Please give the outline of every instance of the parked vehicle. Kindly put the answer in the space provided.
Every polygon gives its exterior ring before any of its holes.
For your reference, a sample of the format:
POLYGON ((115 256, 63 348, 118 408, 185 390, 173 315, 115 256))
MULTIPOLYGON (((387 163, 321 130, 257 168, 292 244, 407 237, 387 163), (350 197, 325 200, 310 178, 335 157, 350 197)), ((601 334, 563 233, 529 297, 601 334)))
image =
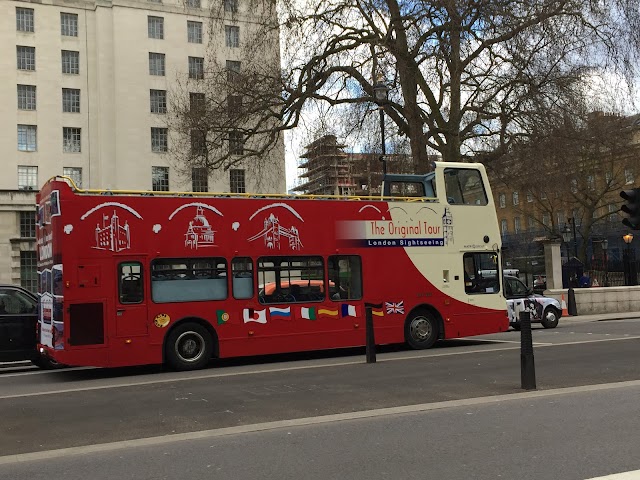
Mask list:
POLYGON ((542 294, 547 288, 547 282, 546 275, 537 275, 534 280, 533 283, 533 289, 534 293, 542 294))
POLYGON ((519 279, 511 276, 504 276, 504 287, 508 310, 510 326, 517 330, 520 329, 519 315, 521 311, 529 311, 531 314, 531 323, 541 323, 544 328, 554 328, 557 326, 562 314, 562 309, 560 303, 555 299, 536 294, 519 279))
POLYGON ((38 297, 22 287, 11 285, 0 285, 0 361, 5 362, 28 360, 42 368, 49 368, 54 365, 48 360, 39 355, 36 347, 37 341, 38 297))

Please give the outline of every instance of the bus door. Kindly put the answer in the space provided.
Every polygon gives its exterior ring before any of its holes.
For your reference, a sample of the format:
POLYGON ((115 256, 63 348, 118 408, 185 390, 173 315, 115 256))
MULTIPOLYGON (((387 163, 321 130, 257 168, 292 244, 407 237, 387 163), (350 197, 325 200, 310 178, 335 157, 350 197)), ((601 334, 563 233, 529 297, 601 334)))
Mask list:
POLYGON ((116 258, 117 297, 115 304, 115 320, 110 329, 118 337, 148 335, 147 308, 148 297, 145 285, 145 273, 146 257, 127 257, 116 258))

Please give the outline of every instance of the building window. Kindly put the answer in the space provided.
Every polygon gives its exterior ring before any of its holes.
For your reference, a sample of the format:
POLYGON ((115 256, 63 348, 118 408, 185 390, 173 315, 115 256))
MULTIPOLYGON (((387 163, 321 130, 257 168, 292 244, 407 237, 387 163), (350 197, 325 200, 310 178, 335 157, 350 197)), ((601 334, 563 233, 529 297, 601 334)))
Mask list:
POLYGON ((160 153, 168 151, 168 128, 163 128, 151 127, 151 144, 152 152, 160 153))
POLYGON ((188 39, 188 43, 196 43, 201 44, 203 40, 202 29, 202 22, 191 21, 187 21, 188 39))
POLYGON ((81 152, 81 128, 71 127, 63 127, 63 153, 77 153, 81 152))
POLYGON ((240 47, 240 27, 234 26, 225 25, 225 43, 227 47, 236 48, 240 47))
POLYGON ((626 184, 630 184, 634 183, 634 175, 632 170, 628 168, 626 168, 624 172, 625 178, 625 182, 626 184))
POLYGON ((18 125, 17 132, 18 130, 18 151, 26 151, 28 152, 37 150, 37 126, 33 125, 18 125))
POLYGON ((227 98, 227 102, 228 116, 231 118, 238 116, 242 111, 242 96, 236 95, 229 95, 227 98))
POLYGON ((151 113, 165 114, 167 111, 167 94, 166 90, 155 90, 151 89, 150 92, 150 109, 151 113))
POLYGON ((152 39, 164 39, 164 18, 162 17, 148 16, 148 37, 152 39))
POLYGON ((618 217, 617 213, 619 209, 618 205, 614 204, 609 204, 608 207, 609 214, 608 216, 608 220, 609 222, 613 222, 617 221, 618 217))
POLYGON ((533 193, 530 191, 528 191, 526 195, 527 197, 527 202, 529 203, 533 202, 533 193))
POLYGON ((74 89, 62 88, 62 94, 63 112, 74 113, 80 113, 80 89, 74 89))
POLYGON ((613 180, 613 175, 611 171, 607 171, 605 174, 605 178, 606 186, 609 187, 610 187, 613 180))
POLYGON ((550 214, 548 213, 544 213, 542 217, 542 223, 545 227, 549 227, 550 225, 550 214))
POLYGON ((190 112, 193 113, 200 113, 198 114, 204 113, 205 109, 205 93, 196 93, 190 92, 190 112))
POLYGON ((61 13, 61 35, 65 36, 78 37, 78 14, 61 13))
POLYGON ((169 191, 169 167, 156 166, 152 166, 152 191, 169 191))
POLYGON ((520 217, 515 217, 514 220, 514 232, 516 233, 520 233, 521 229, 521 221, 520 217))
POLYGON ((28 32, 34 32, 34 10, 29 8, 24 8, 16 7, 16 25, 17 31, 28 32))
POLYGON ((228 83, 237 83, 241 67, 241 61, 227 60, 226 59, 227 79, 228 83))
POLYGON ((508 231, 508 223, 506 219, 502 219, 504 220, 501 220, 501 232, 504 236, 508 231))
POLYGON ((540 200, 547 200, 547 193, 545 191, 541 191, 540 194, 540 200))
POLYGON ((33 190, 37 188, 37 178, 38 166, 18 166, 18 188, 22 190, 33 190))
POLYGON ((237 131, 233 131, 229 133, 229 154, 234 155, 242 155, 244 152, 244 141, 242 132, 237 131))
POLYGON ((19 211, 20 237, 23 238, 34 238, 36 235, 36 216, 35 211, 19 211))
POLYGON ((519 193, 516 191, 515 190, 512 194, 513 205, 515 206, 519 205, 519 193))
POLYGON ((530 231, 535 229, 535 218, 533 217, 529 217, 527 218, 528 230, 530 230, 530 231))
POLYGON ((204 79, 204 58, 198 57, 188 57, 189 78, 194 79, 204 79))
POLYGON ((192 192, 208 192, 208 169, 201 167, 193 167, 192 170, 192 192))
POLYGON ((155 53, 149 52, 149 74, 157 76, 165 76, 165 54, 159 53, 155 53))
POLYGON ((20 70, 35 71, 36 64, 35 60, 35 47, 21 46, 16 46, 17 56, 17 69, 20 70))
POLYGON ((557 215, 557 220, 556 227, 559 229, 562 224, 563 226, 566 222, 565 221, 565 217, 563 212, 558 212, 557 215))
POLYGON ((186 0, 186 6, 190 8, 201 8, 201 0, 186 0))
POLYGON ((224 2, 224 11, 227 13, 237 13, 238 11, 238 1, 236 0, 223 0, 224 2))
POLYGON ((36 86, 30 85, 17 85, 17 99, 18 109, 23 110, 36 110, 36 86))
POLYGON ((67 74, 79 74, 79 52, 77 51, 62 50, 62 73, 67 74))
POLYGON ((230 191, 233 193, 246 193, 245 178, 245 169, 230 169, 230 191))
POLYGON ((37 292, 37 281, 38 277, 36 251, 20 251, 20 279, 21 287, 33 292, 37 292))
POLYGON ((502 193, 500 194, 499 195, 499 204, 500 208, 505 208, 506 206, 506 195, 502 193))
POLYGON ((191 154, 194 156, 202 156, 206 155, 207 151, 206 138, 206 133, 199 130, 191 130, 190 134, 191 138, 191 154))
POLYGON ((78 167, 63 167, 63 175, 69 177, 75 184, 78 188, 82 188, 82 168, 78 167))

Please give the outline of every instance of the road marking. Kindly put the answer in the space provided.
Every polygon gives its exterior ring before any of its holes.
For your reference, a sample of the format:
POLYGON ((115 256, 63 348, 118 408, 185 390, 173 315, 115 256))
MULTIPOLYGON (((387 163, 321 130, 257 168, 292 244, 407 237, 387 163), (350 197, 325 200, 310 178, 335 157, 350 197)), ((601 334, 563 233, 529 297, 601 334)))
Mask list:
POLYGON ((595 477, 585 480, 636 480, 640 479, 640 469, 635 471, 622 472, 620 473, 599 477, 595 477))
MULTIPOLYGON (((521 340, 502 340, 482 339, 478 339, 471 337, 464 337, 470 339, 474 338, 473 339, 473 341, 481 342, 496 343, 521 344, 521 340)), ((533 342, 533 345, 553 345, 552 343, 542 342, 533 342)))
POLYGON ((465 399, 377 409, 269 422, 184 433, 105 443, 19 454, 0 456, 0 465, 22 463, 95 453, 101 453, 125 449, 164 445, 178 442, 219 437, 287 428, 325 424, 349 420, 366 419, 405 414, 425 412, 460 407, 490 405, 506 401, 527 400, 571 394, 593 392, 625 388, 640 387, 640 380, 604 384, 562 388, 543 391, 535 391, 465 399))
MULTIPOLYGON (((357 360, 324 363, 312 365, 283 366, 274 368, 256 368, 246 371, 219 372, 191 375, 182 374, 178 377, 144 380, 105 385, 87 386, 55 390, 33 392, 18 394, 0 395, 0 400, 70 393, 142 386, 219 378, 291 371, 310 369, 336 367, 354 365, 364 365, 363 361, 359 356, 357 360)), ((432 358, 480 353, 502 352, 520 350, 518 346, 506 347, 435 353, 432 349, 422 354, 404 355, 400 357, 379 358, 378 363, 432 358)), ((606 342, 632 340, 640 339, 640 336, 556 343, 538 344, 539 348, 606 342)), ((80 369, 89 369, 93 367, 76 367, 80 369)), ((0 379, 10 376, 0 375, 0 379)), ((392 355, 392 353, 378 355, 392 355)), ((465 337, 469 339, 473 337, 465 337)))

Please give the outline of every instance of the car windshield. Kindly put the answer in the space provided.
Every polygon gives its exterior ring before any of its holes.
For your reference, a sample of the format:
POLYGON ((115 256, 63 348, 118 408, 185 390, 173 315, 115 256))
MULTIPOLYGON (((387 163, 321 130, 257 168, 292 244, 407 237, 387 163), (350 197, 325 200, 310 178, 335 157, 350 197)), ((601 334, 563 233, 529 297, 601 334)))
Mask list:
POLYGON ((36 310, 36 302, 27 295, 16 290, 5 290, 0 292, 0 314, 17 314, 34 313, 36 310))

